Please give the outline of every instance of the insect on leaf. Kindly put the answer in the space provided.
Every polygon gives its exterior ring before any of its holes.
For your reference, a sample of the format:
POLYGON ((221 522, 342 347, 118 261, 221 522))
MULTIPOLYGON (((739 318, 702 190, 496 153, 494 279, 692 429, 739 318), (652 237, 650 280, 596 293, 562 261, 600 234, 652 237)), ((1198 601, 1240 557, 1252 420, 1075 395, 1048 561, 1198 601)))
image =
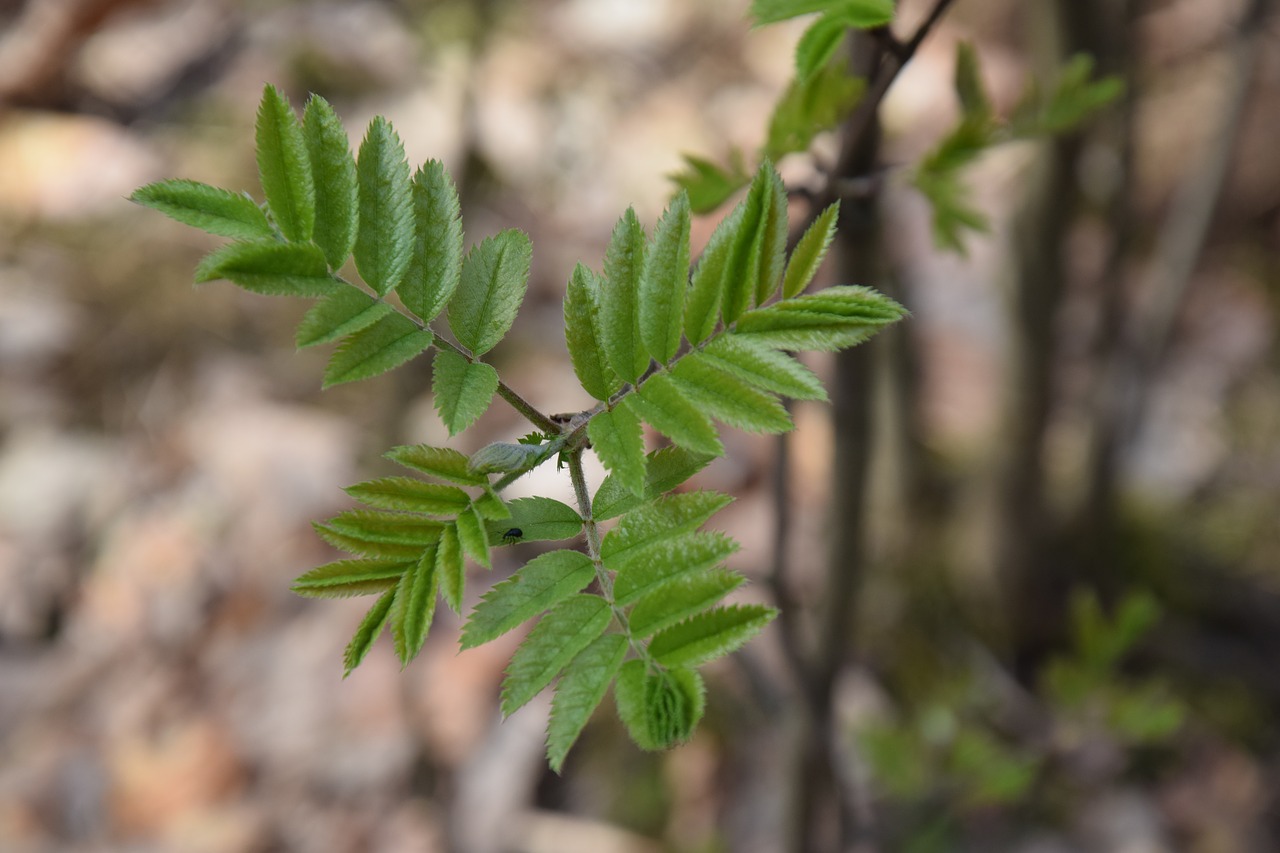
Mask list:
POLYGON ((524 541, 541 541, 566 539, 579 535, 582 529, 582 519, 572 507, 554 499, 536 496, 516 499, 506 503, 509 513, 508 517, 489 526, 491 544, 500 544, 507 531, 513 528, 521 530, 520 538, 524 541))

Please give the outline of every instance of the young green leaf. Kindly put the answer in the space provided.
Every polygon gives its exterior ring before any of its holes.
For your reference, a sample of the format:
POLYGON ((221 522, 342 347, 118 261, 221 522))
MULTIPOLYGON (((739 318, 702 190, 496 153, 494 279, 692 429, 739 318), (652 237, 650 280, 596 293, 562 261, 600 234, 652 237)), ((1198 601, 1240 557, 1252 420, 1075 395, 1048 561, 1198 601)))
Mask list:
MULTIPOLYGON (((726 325, 731 324, 746 310, 757 302, 757 294, 762 287, 761 274, 765 267, 772 264, 772 260, 765 257, 766 233, 777 226, 774 196, 781 192, 781 182, 767 160, 758 169, 746 197, 739 205, 743 212, 741 220, 732 238, 732 247, 727 258, 723 273, 721 313, 726 325)), ((785 194, 782 193, 783 245, 777 247, 777 251, 785 250, 785 194)))
POLYGON ((380 593, 396 584, 401 575, 414 565, 413 561, 378 559, 358 559, 337 561, 314 568, 295 579, 291 587, 294 592, 305 597, 332 598, 380 593))
MULTIPOLYGON (((625 560, 615 580, 614 599, 619 606, 626 606, 652 594, 657 594, 666 585, 720 565, 739 548, 738 543, 723 533, 708 531, 682 533, 672 538, 643 545, 630 560, 625 560)), ((617 564, 617 559, 610 559, 611 566, 617 564)))
POLYGON ((487 521, 499 521, 511 518, 511 512, 508 506, 501 500, 490 486, 486 485, 484 492, 475 498, 473 505, 481 517, 487 521))
POLYGON ((545 459, 550 451, 546 445, 504 442, 495 442, 482 447, 473 454, 470 461, 470 469, 479 474, 524 472, 532 469, 545 459))
POLYGON ((486 643, 513 629, 525 621, 584 589, 595 577, 593 565, 589 557, 577 551, 559 550, 543 554, 530 561, 506 580, 492 587, 482 598, 464 625, 460 642, 463 650, 486 643))
POLYGON ((424 444, 405 446, 398 446, 385 453, 384 457, 403 466, 442 480, 464 486, 477 486, 487 483, 487 478, 470 470, 468 457, 452 448, 435 447, 424 444))
POLYGON ((733 501, 731 497, 716 492, 700 491, 668 495, 627 513, 615 528, 606 535, 601 550, 602 561, 610 570, 622 572, 634 561, 646 556, 650 547, 696 529, 715 513, 733 501))
POLYGON ((303 318, 298 327, 295 338, 298 347, 302 348, 331 342, 363 330, 395 310, 385 302, 377 301, 356 287, 342 286, 337 290, 314 305, 303 318))
POLYGON ((723 656, 737 649, 758 632, 777 615, 773 608, 760 605, 731 605, 702 613, 657 634, 649 644, 649 650, 654 659, 665 666, 696 666, 723 656))
POLYGON ((524 705, 548 685, 571 660, 602 635, 612 616, 608 603, 599 596, 579 593, 558 604, 540 620, 514 654, 503 684, 501 705, 504 716, 508 716, 524 705))
POLYGON ((156 210, 177 221, 219 236, 249 240, 272 237, 272 229, 264 213, 254 201, 246 195, 188 180, 165 180, 136 189, 130 197, 131 201, 156 210))
POLYGON ((344 680, 360 664, 386 625, 397 591, 394 587, 385 591, 366 614, 344 652, 344 680))
POLYGON ((866 80, 849 75, 847 60, 837 54, 824 67, 805 78, 793 81, 778 102, 770 121, 763 155, 776 162, 789 153, 807 150, 818 134, 836 127, 854 108, 866 90, 866 80))
POLYGON ((331 105, 321 97, 313 94, 306 104, 303 120, 303 131, 309 156, 315 193, 314 241, 324 253, 330 267, 335 270, 342 266, 351 253, 356 239, 358 202, 356 164, 351 152, 348 137, 331 105))
POLYGON ((263 295, 314 297, 327 295, 342 286, 330 276, 323 254, 316 246, 306 243, 284 243, 271 239, 231 243, 205 256, 196 269, 195 282, 200 283, 221 279, 228 280, 250 291, 263 295))
POLYGON ((404 667, 420 652, 433 621, 439 578, 436 563, 436 547, 426 549, 419 561, 411 566, 401 578, 396 590, 395 600, 391 615, 392 634, 396 653, 404 667))
POLYGON ((601 344, 610 367, 624 382, 635 382, 648 367, 649 357, 640 339, 639 290, 644 264, 646 241, 645 233, 633 209, 629 208, 615 226, 606 254, 599 301, 601 344))
POLYGON ((412 477, 392 476, 367 481, 346 487, 345 492, 356 500, 373 507, 384 509, 408 511, 440 516, 454 516, 471 504, 468 494, 457 487, 430 483, 412 477))
POLYGON ((472 506, 458 516, 456 522, 458 539, 463 551, 477 562, 487 569, 492 567, 487 533, 484 522, 476 509, 472 506))
POLYGON ((791 356, 753 342, 750 336, 731 334, 719 336, 700 352, 702 359, 761 389, 799 400, 827 400, 827 395, 820 379, 810 370, 791 356))
POLYGON ((599 280, 591 270, 579 263, 570 277, 564 302, 564 314, 566 341, 574 370, 584 390, 597 400, 606 401, 622 387, 623 383, 609 366, 601 348, 600 315, 598 303, 601 286, 599 280))
POLYGON ((716 456, 723 455, 724 450, 715 428, 707 414, 685 397, 669 374, 658 373, 648 378, 636 394, 626 398, 624 405, 629 406, 634 413, 677 444, 693 452, 712 454, 716 456))
POLYGON ((894 10, 894 0, 752 0, 751 13, 758 26, 817 12, 838 14, 846 21, 848 26, 863 28, 872 28, 887 25, 892 21, 894 10))
POLYGON ((957 46, 954 80, 955 89, 963 111, 966 116, 986 120, 992 115, 992 108, 983 85, 978 57, 971 42, 960 42, 957 46))
POLYGON ((566 668, 556 687, 547 734, 547 752, 549 764, 553 771, 559 773, 568 752, 600 703, 621 666, 627 650, 627 640, 621 633, 603 634, 579 653, 566 668))
POLYGON ((712 334, 717 323, 725 282, 726 269, 733 249, 734 239, 741 225, 745 209, 744 204, 739 204, 714 230, 693 273, 685 307, 684 328, 685 336, 692 345, 700 344, 712 334))
POLYGON ((506 519, 489 526, 491 544, 501 544, 507 531, 513 528, 521 531, 518 537, 521 541, 541 541, 566 539, 579 535, 582 529, 582 519, 573 508, 559 501, 544 497, 526 497, 513 500, 506 504, 510 514, 506 519))
POLYGON ((639 494, 643 492, 645 476, 645 453, 642 429, 639 419, 626 406, 619 406, 611 410, 606 409, 593 416, 588 425, 588 436, 595 451, 602 463, 619 484, 632 493, 639 494))
POLYGON ((809 285, 821 264, 835 233, 835 228, 839 210, 839 202, 835 202, 826 208, 811 224, 793 250, 787 264, 784 276, 782 291, 783 297, 788 299, 797 296, 809 285))
POLYGON ((442 350, 435 355, 432 388, 435 407, 451 436, 459 434, 477 420, 488 408, 500 382, 497 372, 491 365, 480 362, 469 362, 465 357, 449 350, 442 350))
POLYGON ((291 242, 306 242, 312 238, 315 219, 315 191, 306 142, 297 118, 283 93, 269 83, 264 89, 257 116, 256 129, 257 163, 262 187, 271 213, 282 234, 291 242))
POLYGON ((653 672, 647 670, 644 661, 632 660, 623 664, 615 683, 614 692, 618 713, 634 742, 643 749, 651 751, 664 750, 689 738, 705 711, 705 688, 699 674, 689 669, 675 669, 653 672))
POLYGON ((329 519, 323 526, 328 530, 353 540, 394 545, 415 546, 419 552, 427 545, 438 541, 443 526, 441 522, 415 515, 393 512, 384 512, 369 510, 349 510, 329 519))
POLYGON ((592 509, 595 520, 602 521, 619 516, 645 502, 656 498, 671 491, 707 466, 714 457, 710 455, 693 453, 676 446, 668 446, 652 452, 645 458, 645 475, 644 488, 641 494, 636 494, 611 475, 607 476, 593 497, 592 509))
POLYGON ((735 149, 731 154, 729 170, 721 167, 706 159, 687 154, 682 155, 686 168, 670 177, 677 185, 688 193, 692 213, 704 214, 715 210, 737 191, 749 183, 751 176, 745 169, 741 152, 735 149))
POLYGON ((748 312, 736 323, 735 334, 748 337, 756 343, 780 349, 817 351, 842 349, 863 342, 884 327, 901 319, 906 313, 902 306, 883 295, 864 287, 840 286, 777 303, 748 312))
POLYGON ((692 353, 681 360, 671 373, 683 394, 696 405, 717 419, 736 428, 752 432, 774 434, 790 431, 794 425, 789 414, 776 398, 770 394, 760 391, 696 353, 692 353))
POLYGON ((680 574, 657 591, 641 599, 630 612, 629 619, 632 635, 639 638, 645 638, 708 609, 744 583, 746 579, 740 574, 724 569, 714 569, 680 574))
POLYGON ((532 247, 528 236, 519 231, 509 229, 485 240, 473 247, 464 260, 459 285, 449 304, 448 322, 457 340, 473 354, 479 356, 491 349, 502 339, 510 328, 526 292, 530 267, 532 247))
POLYGON ((397 291, 406 307, 425 322, 429 322, 442 312, 456 291, 460 280, 463 254, 463 236, 459 202, 456 188, 440 162, 431 159, 416 171, 412 185, 412 202, 415 236, 408 269, 397 291))
POLYGON ((801 37, 796 46, 795 59, 797 80, 804 81, 826 66, 844 39, 848 31, 848 27, 838 15, 826 14, 814 21, 801 37))
POLYGON ((460 614, 465 588, 465 563, 459 541, 456 525, 447 525, 443 532, 435 553, 435 572, 439 579, 440 589, 443 599, 454 612, 460 614))
POLYGON ((668 363, 675 355, 679 347, 682 333, 685 295, 689 285, 690 239, 690 212, 688 194, 682 191, 678 194, 660 220, 646 254, 638 292, 638 308, 641 339, 650 356, 662 364, 668 363))
POLYGON ((334 547, 356 556, 400 560, 417 560, 423 549, 423 545, 381 541, 360 535, 352 535, 327 524, 312 522, 313 528, 322 539, 334 547))
POLYGON ((359 212, 354 254, 356 267, 362 277, 380 295, 385 295, 398 286, 405 275, 415 242, 414 221, 409 171, 402 144, 393 127, 380 115, 372 121, 361 144, 357 163, 359 212))
POLYGON ((433 344, 435 338, 429 330, 421 329, 401 314, 391 312, 371 325, 347 337, 335 352, 326 368, 323 385, 326 388, 339 384, 373 377, 396 367, 423 352, 433 344))

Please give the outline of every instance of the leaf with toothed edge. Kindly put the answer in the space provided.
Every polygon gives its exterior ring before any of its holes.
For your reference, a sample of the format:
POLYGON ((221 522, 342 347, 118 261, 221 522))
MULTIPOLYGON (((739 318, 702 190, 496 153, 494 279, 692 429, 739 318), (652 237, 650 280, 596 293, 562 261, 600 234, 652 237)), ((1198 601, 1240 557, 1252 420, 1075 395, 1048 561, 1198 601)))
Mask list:
POLYGON ((603 634, 579 653, 566 668, 556 687, 547 734, 547 756, 552 770, 559 773, 568 752, 600 703, 620 668, 627 651, 627 640, 621 633, 603 634))
POLYGON ((463 650, 489 642, 586 587, 595 577, 594 568, 590 558, 578 551, 560 550, 543 554, 530 561, 506 580, 492 587, 483 597, 464 625, 460 643, 463 650))
POLYGON ((579 593, 562 601, 547 613, 530 632, 514 654, 503 683, 501 704, 503 716, 509 716, 540 692, 581 652, 603 634, 612 617, 612 610, 601 596, 579 593))

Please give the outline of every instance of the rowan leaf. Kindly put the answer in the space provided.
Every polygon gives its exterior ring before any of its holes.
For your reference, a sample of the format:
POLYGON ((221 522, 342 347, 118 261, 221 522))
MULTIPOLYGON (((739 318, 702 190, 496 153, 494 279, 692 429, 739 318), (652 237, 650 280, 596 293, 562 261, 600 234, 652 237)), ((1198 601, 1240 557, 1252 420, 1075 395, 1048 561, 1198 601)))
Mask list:
POLYGON ((403 466, 439 479, 462 486, 479 486, 487 483, 487 478, 470 470, 468 456, 450 448, 429 446, 425 444, 398 446, 383 454, 385 458, 403 466))
POLYGON ((491 544, 501 544, 508 530, 517 529, 521 531, 517 538, 523 541, 543 541, 569 539, 578 535, 582 532, 582 519, 572 507, 551 498, 536 496, 515 499, 506 503, 509 514, 505 519, 488 524, 491 544))
POLYGON ((729 168, 722 167, 706 159, 688 154, 682 155, 684 167, 681 171, 672 175, 671 179, 688 194, 692 212, 699 214, 709 213, 719 207, 738 190, 749 183, 751 176, 745 169, 741 152, 735 149, 731 154, 729 168))
POLYGON ((354 499, 370 506, 385 509, 418 512, 431 515, 454 517, 471 503, 466 492, 454 486, 429 483, 415 478, 399 476, 390 476, 367 481, 346 487, 345 492, 354 499))
POLYGON ((643 493, 645 477, 645 450, 641 422, 632 411, 623 405, 610 410, 606 409, 593 416, 588 425, 588 436, 595 451, 604 466, 624 488, 636 494, 643 493))
POLYGON ((247 195, 189 180, 176 179, 156 182, 135 190, 130 197, 131 201, 158 211, 177 221, 219 236, 249 240, 272 237, 272 228, 261 208, 247 195))
POLYGON ((307 147, 315 193, 315 211, 313 239, 323 252, 331 269, 338 270, 351 254, 356 238, 358 218, 357 171, 347 135, 331 105, 321 97, 313 94, 306 104, 303 119, 303 132, 307 147))
POLYGON ((640 280, 643 272, 646 244, 645 233, 633 209, 629 208, 615 226, 606 253, 599 301, 601 344, 608 363, 615 373, 625 382, 635 382, 648 367, 649 358, 641 339, 639 305, 640 280))
POLYGON ((363 330, 395 310, 387 303, 376 300, 356 287, 343 286, 316 303, 303 318, 298 327, 295 338, 296 345, 300 348, 329 343, 363 330))
POLYGON ((639 600, 629 613, 628 619, 633 637, 646 638, 710 608, 744 583, 745 579, 741 574, 724 569, 714 569, 683 573, 671 579, 660 588, 639 600))
POLYGON ((509 716, 529 701, 550 683, 570 661, 601 636, 613 616, 607 602, 599 596, 578 593, 560 602, 540 620, 514 654, 503 683, 501 704, 503 716, 509 716))
POLYGON ((665 666, 697 666, 728 654, 738 648, 767 625, 777 614, 773 608, 760 605, 731 605, 704 612, 657 634, 649 644, 649 651, 655 660, 665 666))
POLYGON ((705 711, 705 688, 699 674, 689 669, 676 669, 649 671, 642 660, 631 660, 623 664, 614 685, 614 692, 618 713, 633 741, 641 748, 650 751, 664 750, 688 739, 705 711))
POLYGON ((454 612, 460 614, 465 588, 465 563, 460 544, 456 525, 446 525, 439 542, 435 549, 435 572, 438 577, 442 598, 454 612))
POLYGON ((783 282, 782 293, 784 298, 792 298, 801 293, 811 282, 823 260, 834 235, 839 209, 839 202, 835 202, 826 208, 807 229, 792 252, 787 264, 783 282))
POLYGON ((690 451, 718 456, 723 454, 724 450, 715 428, 707 414, 692 403, 683 395, 673 379, 667 374, 659 373, 647 378, 637 393, 626 398, 625 403, 637 415, 675 443, 690 451))
POLYGON ((693 453, 676 446, 669 446, 654 451, 646 455, 644 489, 639 495, 633 492, 612 475, 607 476, 593 497, 592 507, 594 520, 601 521, 616 517, 646 502, 671 491, 707 466, 714 457, 710 455, 693 453))
POLYGON ((615 578, 614 599, 619 606, 626 606, 661 590, 664 586, 693 574, 702 572, 720 565, 739 548, 738 543, 723 533, 711 531, 682 532, 674 537, 643 544, 631 555, 625 555, 623 563, 619 564, 617 558, 609 560, 610 566, 622 565, 615 578))
POLYGON ((436 354, 434 361, 432 391, 435 406, 451 436, 456 435, 475 422, 488 408, 499 385, 499 377, 496 370, 490 365, 482 362, 471 362, 458 353, 448 350, 442 350, 436 354))
POLYGON ((405 276, 415 240, 412 200, 408 165, 401 140, 385 118, 378 116, 373 119, 360 146, 357 164, 359 210, 354 255, 356 267, 362 277, 380 295, 385 295, 397 287, 405 276))
POLYGON ((349 510, 327 520, 324 524, 325 529, 354 541, 415 547, 420 552, 423 547, 438 541, 443 526, 441 522, 411 514, 370 510, 349 510))
POLYGON ((463 628, 460 643, 463 650, 491 641, 583 589, 595 578, 592 560, 580 551, 559 550, 540 555, 527 563, 506 580, 493 586, 483 597, 472 612, 463 628))
POLYGON ((796 75, 798 80, 803 81, 809 78, 827 64, 843 41, 848 31, 848 26, 836 15, 824 14, 811 24, 797 43, 795 54, 796 75))
POLYGON ((621 667, 627 650, 626 636, 616 633, 608 633, 599 637, 579 653, 566 668, 556 687, 547 734, 547 755, 550 768, 559 774, 568 752, 598 706, 621 667))
POLYGON ((622 387, 623 383, 609 366, 601 345, 601 321, 598 303, 601 286, 599 280, 591 270, 579 263, 570 277, 564 302, 564 314, 566 342, 574 370, 584 390, 597 400, 606 401, 622 387))
POLYGON ((315 191, 307 147, 300 124, 284 94, 269 83, 264 89, 256 120, 256 156, 261 184, 273 219, 286 239, 292 242, 306 242, 312 238, 315 219, 315 191))
POLYGON ((326 368, 323 385, 326 388, 339 384, 370 378, 399 366, 432 346, 435 338, 429 330, 421 329, 398 312, 385 315, 369 326, 348 336, 338 347, 326 368))
POLYGON ((682 393, 695 405, 717 419, 729 425, 746 431, 772 434, 790 431, 794 425, 789 414, 777 399, 770 394, 760 391, 695 352, 680 360, 671 373, 682 393))
POLYGON ((659 221, 646 254, 638 291, 639 326, 642 341, 650 356, 662 364, 670 362, 679 348, 682 334, 685 296, 689 283, 690 243, 690 211, 688 194, 682 191, 678 194, 659 221))
POLYGON ((419 561, 411 565, 401 578, 397 589, 391 615, 391 623, 394 646, 403 668, 420 652, 433 621, 437 592, 440 580, 436 565, 436 547, 426 549, 419 561))
POLYGON ((510 329, 526 291, 530 267, 532 247, 528 236, 519 231, 510 229, 484 240, 472 248, 463 262, 459 284, 449 304, 448 322, 457 340, 474 355, 481 355, 494 347, 510 329))
POLYGON ((395 599, 396 589, 393 587, 385 591, 366 614, 344 652, 344 679, 363 661, 369 650, 385 628, 395 599))
POLYGON ((463 551, 487 569, 492 568, 492 564, 488 541, 488 537, 484 521, 473 505, 458 516, 456 522, 458 539, 463 551))
POLYGON ((808 368, 791 356, 754 342, 750 336, 730 334, 719 336, 699 353, 703 360, 718 367, 759 388, 798 400, 827 400, 827 394, 819 378, 808 368))
MULTIPOLYGON (((323 540, 334 547, 359 557, 380 558, 399 560, 417 560, 426 543, 388 542, 366 536, 352 534, 328 524, 313 522, 312 527, 323 540)), ((438 539, 440 530, 435 530, 433 540, 438 539)))
POLYGON ((322 252, 311 243, 282 243, 273 239, 230 243, 206 255, 197 267, 194 278, 198 284, 223 278, 257 294, 308 297, 324 296, 337 290, 341 285, 330 275, 322 252))
POLYGON ((894 14, 894 0, 752 0, 751 13, 758 26, 817 12, 837 14, 846 20, 849 26, 872 28, 885 25, 891 22, 894 14))
POLYGON ((734 500, 729 496, 709 491, 700 491, 667 495, 627 513, 613 530, 606 535, 601 547, 601 557, 606 568, 623 573, 632 562, 645 556, 654 545, 692 531, 734 500))
POLYGON ((418 169, 412 181, 412 206, 414 225, 414 241, 407 271, 397 291, 406 307, 425 322, 429 323, 442 312, 453 296, 459 285, 463 260, 463 235, 459 201, 456 188, 440 161, 431 160, 418 169))
POLYGON ((693 272, 689 291, 685 305, 684 330, 685 336, 691 344, 698 345, 710 337, 716 326, 724 288, 726 271, 733 248, 734 239, 743 219, 745 207, 740 203, 714 230, 693 272))
POLYGON ((402 574, 414 565, 414 561, 379 559, 352 559, 332 562, 313 569, 296 578, 291 585, 292 591, 306 597, 333 598, 380 593, 396 584, 402 574))

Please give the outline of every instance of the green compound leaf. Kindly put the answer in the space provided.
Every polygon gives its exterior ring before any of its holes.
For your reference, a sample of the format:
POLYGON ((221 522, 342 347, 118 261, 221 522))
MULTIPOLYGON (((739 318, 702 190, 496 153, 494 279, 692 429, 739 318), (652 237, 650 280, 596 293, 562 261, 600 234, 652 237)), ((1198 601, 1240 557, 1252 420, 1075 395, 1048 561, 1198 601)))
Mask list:
POLYGON ((650 356, 665 365, 675 356, 680 344, 683 325, 684 301, 689 282, 690 244, 690 210, 688 194, 682 191, 678 194, 659 221, 646 255, 638 291, 638 308, 641 339, 650 356))
MULTIPOLYGON (((398 560, 417 560, 426 543, 404 543, 380 541, 365 536, 349 534, 328 524, 313 522, 312 527, 322 539, 334 547, 360 557, 379 558, 398 560)), ((436 530, 433 538, 438 540, 440 531, 436 530)))
POLYGON ((432 346, 435 338, 430 331, 418 328, 412 321, 397 312, 384 316, 371 325, 347 337, 335 352, 326 368, 323 384, 325 388, 344 383, 373 377, 399 366, 432 346))
POLYGON ((484 492, 477 497, 472 504, 481 517, 487 521, 499 521, 511 518, 511 512, 507 505, 500 499, 490 486, 486 486, 484 492))
POLYGON ((432 388, 435 407, 451 436, 457 435, 477 420, 488 408, 499 385, 499 376, 493 366, 480 362, 470 362, 464 357, 452 351, 442 350, 435 355, 432 388))
POLYGON ((613 475, 607 476, 593 498, 592 508, 594 520, 601 521, 619 516, 645 502, 656 498, 671 491, 707 466, 716 457, 706 454, 696 454, 675 446, 657 449, 646 456, 644 488, 641 494, 637 494, 621 484, 613 475))
POLYGON ((271 213, 282 234, 291 242, 304 242, 311 239, 314 227, 316 198, 308 152, 302 129, 287 99, 279 89, 269 84, 264 89, 256 120, 256 155, 261 184, 271 213))
POLYGON ((441 595, 448 606, 456 613, 460 614, 465 588, 465 564, 457 532, 456 525, 447 525, 435 550, 435 572, 439 579, 441 595))
POLYGON ((414 226, 408 165, 400 139, 387 121, 380 115, 372 121, 361 144, 357 164, 359 209, 357 234, 354 250, 356 268, 365 281, 382 297, 399 285, 406 272, 414 242, 414 226))
POLYGON ((425 322, 429 322, 442 312, 456 291, 460 281, 463 253, 463 236, 459 202, 456 187, 439 161, 430 160, 415 172, 412 184, 412 204, 414 223, 414 241, 408 269, 397 291, 406 307, 425 322))
POLYGON ((715 428, 707 414, 685 397, 670 375, 659 373, 648 378, 636 394, 626 398, 624 405, 629 406, 634 413, 677 444, 693 452, 710 454, 716 456, 723 455, 724 450, 715 428))
POLYGON ((625 606, 658 592, 666 585, 718 566, 739 549, 738 543, 723 533, 706 531, 685 533, 643 546, 636 556, 643 556, 644 560, 630 559, 616 576, 614 592, 615 602, 620 606, 625 606))
POLYGON ((692 345, 700 344, 712 334, 716 326, 726 279, 727 268, 734 245, 734 239, 741 226, 745 209, 744 205, 740 204, 714 230, 693 273, 685 308, 685 336, 692 345))
POLYGON ((692 734, 705 710, 705 688, 699 674, 689 669, 676 669, 654 672, 647 671, 643 661, 633 660, 623 664, 614 687, 617 710, 633 741, 644 750, 653 751, 663 750, 687 740, 692 734))
POLYGON ((633 561, 645 557, 649 548, 663 541, 694 530, 733 500, 730 496, 708 491, 698 491, 664 496, 626 514, 615 528, 606 535, 601 550, 601 558, 608 569, 620 572, 625 570, 633 561))
POLYGON ((473 505, 458 516, 456 522, 458 539, 463 551, 488 570, 492 565, 487 533, 484 521, 473 505))
POLYGON ((684 169, 670 177, 676 184, 688 193, 692 213, 704 214, 715 210, 738 190, 747 185, 751 177, 745 169, 740 150, 733 150, 730 168, 726 169, 706 159, 687 154, 683 155, 684 169))
POLYGON ((478 486, 487 484, 487 478, 470 470, 468 457, 454 449, 420 444, 419 445, 399 446, 385 453, 384 457, 403 466, 442 480, 464 486, 478 486))
POLYGON ((481 355, 494 347, 510 329, 526 291, 530 267, 532 248, 529 237, 520 231, 509 229, 485 240, 473 247, 464 260, 459 285, 449 304, 448 318, 450 327, 458 341, 475 355, 481 355))
POLYGON ((223 278, 259 295, 315 297, 327 295, 337 290, 340 284, 330 276, 323 254, 316 246, 306 243, 282 243, 272 239, 230 243, 205 256, 197 267, 194 278, 198 284, 223 278))
POLYGON ((827 400, 827 395, 820 379, 810 370, 791 356, 754 342, 750 337, 731 334, 720 336, 700 352, 701 359, 763 390, 800 400, 827 400))
POLYGON ((635 382, 649 365, 649 358, 641 341, 640 320, 638 301, 646 247, 645 233, 633 209, 629 208, 615 226, 606 253, 599 301, 601 344, 610 367, 624 382, 635 382))
POLYGON ((665 666, 696 666, 724 656, 737 649, 758 632, 776 616, 776 610, 762 605, 734 605, 718 608, 695 616, 656 635, 650 643, 649 650, 654 659, 665 666))
POLYGON ((763 154, 776 162, 789 153, 806 151, 818 134, 836 127, 858 103, 866 89, 866 80, 849 75, 847 61, 837 54, 827 65, 803 79, 794 80, 780 99, 771 118, 763 154))
POLYGON ((979 58, 971 43, 961 41, 957 46, 954 81, 957 96, 960 101, 964 115, 985 119, 990 117, 993 111, 982 81, 979 58))
POLYGON ((777 399, 770 394, 757 390, 731 373, 721 369, 712 362, 703 358, 696 352, 682 359, 671 374, 686 397, 696 405, 717 419, 736 428, 752 432, 775 434, 790 431, 794 425, 789 414, 777 399))
POLYGON ((745 576, 726 569, 716 569, 682 574, 640 600, 630 612, 629 621, 633 637, 645 638, 710 608, 746 581, 745 576))
POLYGON ((817 12, 830 13, 839 16, 846 21, 846 25, 862 28, 871 28, 885 25, 891 22, 894 14, 894 0, 752 0, 751 13, 758 26, 817 12))
POLYGON ((601 344, 601 320, 598 306, 601 287, 600 281, 591 270, 579 263, 570 277, 564 302, 564 314, 566 341, 574 370, 584 390, 597 400, 606 401, 622 387, 623 383, 609 366, 604 356, 601 344))
POLYGON ((504 544, 507 530, 516 529, 521 531, 517 538, 521 541, 541 541, 560 540, 575 537, 581 533, 583 521, 573 508, 559 501, 544 497, 527 497, 514 499, 506 504, 510 514, 500 522, 489 524, 490 544, 504 544))
POLYGON ((530 561, 506 580, 492 587, 477 605, 462 630, 461 648, 465 650, 491 641, 583 589, 595 578, 594 567, 589 557, 578 551, 560 550, 543 554, 530 561))
POLYGON ((826 351, 841 349, 861 343, 883 328, 901 319, 907 312, 898 303, 868 288, 852 286, 839 286, 770 305, 747 313, 736 323, 735 334, 748 337, 756 343, 779 349, 826 351))
POLYGON ((339 560, 308 571, 295 579, 291 587, 294 592, 305 597, 334 598, 380 593, 387 589, 395 586, 401 575, 414 565, 414 561, 379 559, 339 560))
POLYGON ((336 270, 342 266, 351 253, 356 239, 358 202, 356 164, 351 152, 348 137, 331 105, 321 97, 313 94, 308 101, 304 110, 303 129, 312 172, 315 196, 314 242, 322 249, 331 268, 336 270))
POLYGON ((296 345, 300 348, 329 343, 363 330, 395 310, 385 302, 377 301, 356 287, 342 286, 338 290, 315 304, 307 313, 299 324, 295 338, 296 345))
POLYGON ((439 585, 439 573, 436 567, 436 548, 432 547, 426 550, 419 561, 411 566, 400 579, 390 617, 394 646, 403 667, 420 652, 433 621, 437 592, 439 585))
MULTIPOLYGON (((441 522, 410 514, 367 510, 350 510, 327 520, 322 526, 328 531, 352 541, 415 547, 419 553, 425 546, 438 541, 443 526, 441 522)), ((345 549, 346 545, 338 545, 345 549)))
POLYGON ((366 614, 344 652, 344 680, 361 663, 376 640, 381 634, 387 623, 397 591, 394 587, 385 591, 366 614))
POLYGON ((272 236, 272 229, 264 213, 249 196, 190 180, 167 180, 150 184, 134 191, 130 198, 133 202, 156 210, 177 221, 219 236, 241 239, 267 238, 272 236))
POLYGON ((782 290, 783 298, 792 298, 801 293, 811 282, 823 260, 833 237, 839 212, 839 201, 825 208, 805 232, 792 252, 785 271, 782 290))
POLYGON ((367 481, 347 487, 346 493, 360 502, 376 508, 416 512, 432 515, 453 517, 471 504, 468 494, 457 487, 425 482, 414 477, 392 476, 367 481))
POLYGON ((776 289, 782 272, 787 234, 786 194, 780 178, 767 159, 759 168, 746 197, 737 207, 741 211, 721 273, 721 313, 726 325, 733 323, 745 310, 763 301, 776 289))
POLYGON ((610 410, 604 410, 593 416, 588 425, 588 436, 595 451, 602 463, 619 484, 636 495, 643 493, 645 478, 645 453, 642 427, 638 418, 626 407, 620 406, 610 410))
POLYGON ((559 773, 568 752, 598 706, 621 667, 627 650, 627 643, 623 634, 603 634, 575 657, 565 670, 556 687, 547 734, 547 753, 549 765, 553 771, 559 773))
POLYGON ((843 41, 848 31, 848 26, 836 15, 827 14, 820 17, 808 28, 797 43, 795 55, 795 61, 797 80, 805 81, 827 64, 843 41))
POLYGON ((602 635, 613 616, 608 603, 598 595, 576 594, 558 604, 539 621, 516 651, 508 668, 502 691, 502 713, 509 716, 529 701, 550 683, 571 660, 602 635))

